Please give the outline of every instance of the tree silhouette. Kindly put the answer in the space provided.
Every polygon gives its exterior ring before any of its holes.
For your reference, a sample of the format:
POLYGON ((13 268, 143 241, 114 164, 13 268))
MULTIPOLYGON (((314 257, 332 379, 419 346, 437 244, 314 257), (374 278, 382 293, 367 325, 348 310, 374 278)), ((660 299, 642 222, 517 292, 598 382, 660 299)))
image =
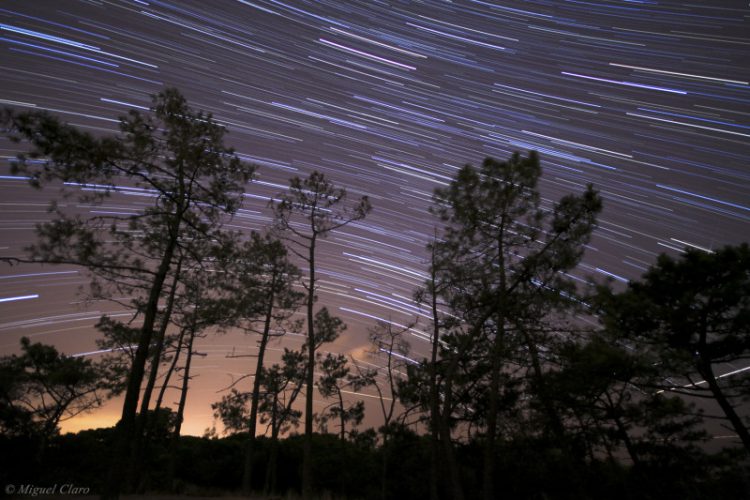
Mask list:
POLYGON ((410 345, 404 337, 409 330, 414 327, 415 323, 397 327, 392 321, 378 321, 376 325, 369 330, 369 338, 372 348, 371 355, 376 359, 385 358, 385 364, 382 368, 369 370, 363 369, 355 360, 355 365, 358 375, 366 384, 374 387, 377 393, 383 419, 383 424, 380 430, 382 437, 381 498, 385 500, 387 496, 388 484, 388 461, 390 436, 394 431, 394 417, 399 396, 398 392, 399 386, 403 385, 406 379, 406 373, 409 362, 410 345), (381 378, 385 379, 385 383, 381 382, 381 378), (382 370, 383 378, 379 375, 382 370))
POLYGON ((282 359, 282 365, 275 364, 262 372, 262 399, 258 409, 261 415, 261 423, 267 423, 271 431, 271 446, 264 490, 266 494, 270 492, 275 492, 277 487, 277 477, 279 442, 279 435, 292 427, 297 427, 302 413, 292 407, 303 387, 306 374, 306 357, 302 352, 285 349, 282 359))
POLYGON ((320 412, 318 418, 321 428, 325 428, 329 419, 338 420, 339 430, 339 436, 342 441, 346 440, 347 433, 346 428, 347 423, 355 427, 361 423, 364 417, 364 402, 360 400, 353 404, 347 405, 344 400, 344 391, 349 390, 356 392, 372 383, 371 377, 350 373, 351 369, 348 365, 348 360, 346 356, 341 354, 335 355, 328 352, 318 363, 321 373, 318 383, 319 392, 325 398, 333 398, 334 402, 330 404, 320 412))
POLYGON ((193 111, 176 89, 167 89, 155 97, 151 116, 135 111, 120 119, 120 136, 98 138, 63 123, 46 113, 5 113, 4 118, 13 139, 28 141, 32 148, 30 155, 21 155, 13 168, 28 175, 35 186, 60 181, 78 188, 79 201, 85 204, 95 204, 120 191, 146 195, 152 203, 132 215, 83 215, 64 211, 60 205, 54 206, 54 219, 37 226, 38 242, 28 248, 29 258, 21 261, 74 264, 84 266, 95 278, 93 290, 97 291, 101 282, 119 292, 134 295, 133 308, 143 319, 125 393, 118 443, 114 448, 105 497, 117 497, 129 459, 135 435, 136 412, 146 365, 157 324, 159 303, 168 287, 167 280, 181 248, 188 253, 193 242, 211 240, 218 226, 239 207, 244 187, 254 170, 243 164, 223 142, 225 131, 209 114, 193 111))
POLYGON ((598 298, 605 326, 613 332, 642 346, 645 355, 650 355, 658 363, 664 378, 683 375, 685 384, 677 385, 667 379, 662 385, 664 390, 695 396, 708 395, 716 401, 746 450, 750 454, 750 432, 732 403, 747 394, 741 376, 733 380, 730 376, 721 378, 715 374, 716 365, 729 364, 747 357, 750 352, 750 248, 746 243, 736 247, 725 247, 714 252, 687 249, 681 259, 674 259, 666 255, 661 255, 654 266, 645 273, 641 281, 632 281, 624 292, 616 293, 607 288, 602 288, 598 298))
MULTIPOLYGON (((441 254, 436 232, 434 239, 427 247, 430 251, 429 278, 424 288, 417 291, 416 298, 419 303, 428 298, 432 322, 431 337, 431 356, 428 363, 424 362, 429 372, 428 386, 429 392, 422 400, 427 402, 431 442, 430 457, 430 500, 437 500, 440 480, 440 461, 443 456, 452 495, 457 500, 462 500, 464 496, 461 484, 451 437, 451 416, 454 404, 453 390, 454 374, 463 351, 456 351, 449 357, 452 361, 449 367, 440 367, 440 354, 444 349, 446 342, 440 335, 457 327, 457 318, 445 313, 448 305, 440 300, 446 293, 449 285, 445 280, 439 281, 438 276, 443 274, 443 268, 452 265, 445 255, 441 254)), ((409 379, 415 381, 419 386, 419 378, 414 376, 416 371, 412 369, 409 379)))
MULTIPOLYGON (((454 314, 461 317, 468 329, 463 336, 471 339, 471 345, 486 343, 488 377, 484 456, 483 495, 486 500, 494 498, 494 467, 504 361, 523 344, 532 364, 541 364, 535 353, 536 340, 523 325, 541 320, 539 303, 556 304, 574 289, 572 281, 563 274, 579 263, 602 203, 591 186, 580 196, 565 196, 550 210, 543 210, 537 184, 541 171, 537 155, 532 152, 526 159, 515 153, 506 163, 487 158, 479 169, 468 165, 460 170, 447 188, 435 190, 433 211, 445 222, 443 238, 437 246, 440 261, 451 263, 441 267, 436 281, 446 283, 442 291, 454 314)), ((467 341, 459 341, 455 347, 459 348, 467 341)))
POLYGON ((287 250, 281 241, 253 232, 248 240, 239 244, 222 256, 222 266, 228 279, 223 285, 227 303, 227 322, 243 329, 246 333, 258 335, 258 349, 254 373, 253 389, 250 398, 249 422, 247 427, 248 437, 243 474, 243 494, 251 495, 254 448, 263 369, 266 349, 270 340, 283 335, 289 329, 299 330, 299 325, 289 324, 289 320, 303 302, 304 294, 293 289, 300 279, 300 270, 289 261, 287 250))
MULTIPOLYGON (((316 336, 317 329, 314 305, 316 298, 316 251, 319 239, 324 239, 332 232, 354 221, 363 219, 371 209, 369 198, 363 197, 351 207, 340 207, 346 201, 346 190, 336 187, 321 173, 314 171, 307 179, 291 178, 288 192, 280 194, 278 203, 274 204, 275 224, 281 238, 290 243, 290 250, 302 260, 308 268, 307 280, 303 282, 306 295, 308 373, 306 379, 305 432, 303 474, 303 495, 306 500, 310 500, 312 493, 312 444, 315 353, 319 342, 316 336)), ((323 330, 329 330, 329 324, 323 330)), ((326 318, 331 317, 326 311, 326 318)))
POLYGON ((604 285, 583 301, 569 273, 580 261, 602 205, 594 188, 547 205, 539 191, 541 168, 536 153, 462 168, 445 188, 436 190, 431 210, 444 224, 429 245, 428 279, 414 297, 429 310, 429 348, 415 361, 403 336, 416 324, 380 323, 369 333, 377 358, 386 362, 379 370, 352 369, 345 355, 319 352, 324 344, 335 341, 347 328, 326 306, 317 306, 318 274, 316 255, 321 238, 367 215, 371 207, 366 196, 353 203, 320 172, 290 180, 290 188, 273 202, 274 232, 244 235, 225 230, 253 173, 223 144, 224 130, 207 114, 193 111, 174 88, 155 96, 152 115, 132 112, 121 120, 119 137, 90 136, 45 113, 2 113, 10 138, 30 146, 12 168, 29 176, 32 186, 61 190, 25 257, 1 258, 8 263, 47 263, 80 265, 91 275, 90 297, 124 303, 132 313, 126 322, 104 315, 96 325, 103 337, 96 342, 106 353, 101 363, 61 354, 54 348, 22 339, 20 354, 0 358, 0 474, 37 474, 51 484, 63 476, 101 486, 105 498, 117 497, 123 488, 173 487, 181 482, 251 495, 254 460, 266 457, 265 494, 299 487, 300 464, 303 496, 310 500, 314 483, 339 495, 359 497, 468 498, 506 496, 552 498, 573 496, 746 498, 750 435, 742 406, 749 396, 747 371, 732 365, 750 358, 750 247, 746 244, 711 251, 688 249, 678 259, 662 255, 643 277, 618 292, 604 285), (257 359, 240 379, 254 377, 251 391, 234 388, 211 407, 230 437, 180 437, 200 337, 211 328, 240 328, 258 340, 257 359), (60 437, 59 422, 98 407, 106 397, 124 392, 122 417, 116 428, 60 437), (700 427, 706 417, 727 421, 743 446, 713 456, 701 447, 708 434, 700 427), (371 385, 378 394, 383 420, 379 449, 376 430, 355 431, 365 412, 362 400, 351 405, 346 393, 371 385), (301 351, 285 349, 280 363, 264 366, 272 338, 307 327, 301 351), (127 192, 147 200, 126 213, 95 213, 84 210, 127 192), (318 411, 317 423, 337 427, 336 435, 313 435, 315 386, 329 404, 318 411), (722 411, 720 418, 698 411, 686 396, 714 401, 722 411), (579 328, 574 315, 584 312, 599 315, 603 329, 579 328), (175 411, 161 407, 170 381, 176 377, 179 393, 175 411), (297 428, 304 413, 294 406, 305 388, 305 436, 279 437, 297 428), (305 321, 291 321, 302 302, 306 307, 305 321), (255 438, 261 424, 271 439, 255 438), (87 464, 74 474, 69 461, 87 464), (313 466, 329 477, 312 477, 313 466), (306 275, 290 261, 298 257, 306 275))
POLYGON ((33 343, 24 336, 21 340, 21 355, 11 355, 0 358, 0 432, 5 435, 18 434, 42 438, 41 452, 49 439, 59 431, 58 423, 99 407, 104 401, 105 384, 101 367, 82 357, 72 357, 59 353, 55 347, 39 343, 33 343))
POLYGON ((224 432, 230 434, 235 434, 247 432, 250 424, 250 415, 248 403, 252 396, 252 392, 242 392, 235 388, 231 388, 229 394, 225 394, 220 401, 210 404, 214 414, 214 418, 219 419, 224 427, 224 432))

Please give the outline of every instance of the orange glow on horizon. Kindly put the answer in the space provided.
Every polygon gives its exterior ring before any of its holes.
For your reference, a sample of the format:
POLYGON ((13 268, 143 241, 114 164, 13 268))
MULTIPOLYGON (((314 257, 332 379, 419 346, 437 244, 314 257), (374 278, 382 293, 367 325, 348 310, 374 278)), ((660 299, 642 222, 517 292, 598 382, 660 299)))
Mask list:
MULTIPOLYGON (((112 427, 118 422, 121 415, 119 405, 110 405, 104 407, 97 411, 90 413, 80 415, 60 423, 61 434, 72 433, 77 433, 84 430, 89 430, 112 427)), ((181 435, 203 436, 205 432, 214 423, 210 414, 195 415, 194 418, 187 414, 181 428, 181 435)))

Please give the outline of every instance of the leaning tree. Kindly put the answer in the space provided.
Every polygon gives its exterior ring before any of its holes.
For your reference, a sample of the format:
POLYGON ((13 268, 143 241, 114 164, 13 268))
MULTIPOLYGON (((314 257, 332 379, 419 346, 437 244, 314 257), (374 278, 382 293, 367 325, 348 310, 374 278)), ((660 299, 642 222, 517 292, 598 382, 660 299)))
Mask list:
POLYGON ((664 379, 661 389, 678 394, 714 399, 745 448, 750 454, 750 433, 736 405, 748 396, 747 377, 735 372, 738 363, 750 357, 750 246, 743 244, 709 251, 688 248, 679 260, 663 254, 640 280, 629 283, 626 290, 616 293, 606 286, 602 288, 598 297, 599 305, 605 327, 622 338, 633 342, 656 362, 664 379), (685 383, 676 384, 672 381, 681 375, 685 383))
POLYGON ((30 152, 20 156, 13 169, 28 176, 33 186, 63 187, 63 196, 77 198, 78 203, 93 210, 75 211, 75 204, 52 204, 52 219, 37 226, 37 242, 28 248, 28 256, 14 261, 80 265, 88 270, 94 278, 93 290, 109 296, 133 296, 131 305, 141 325, 137 330, 137 347, 128 372, 121 420, 104 497, 117 497, 122 483, 123 471, 127 470, 135 435, 136 412, 145 370, 158 325, 160 300, 164 299, 179 255, 189 254, 192 243, 214 240, 215 230, 240 207, 245 186, 252 176, 254 168, 245 164, 224 143, 225 130, 209 114, 191 109, 177 90, 167 89, 154 97, 151 113, 132 111, 120 119, 120 135, 102 137, 89 134, 46 113, 4 111, 3 123, 11 139, 29 146, 30 152), (102 210, 97 208, 117 194, 137 195, 143 203, 131 206, 126 210, 102 210))

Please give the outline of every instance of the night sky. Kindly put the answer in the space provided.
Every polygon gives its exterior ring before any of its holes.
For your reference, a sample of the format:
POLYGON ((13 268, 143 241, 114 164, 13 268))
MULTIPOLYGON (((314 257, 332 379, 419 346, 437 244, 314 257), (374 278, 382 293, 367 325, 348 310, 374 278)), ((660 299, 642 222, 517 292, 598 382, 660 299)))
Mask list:
MULTIPOLYGON (((268 198, 284 190, 290 177, 319 170, 347 189, 352 198, 369 195, 375 210, 363 221, 344 228, 320 245, 320 300, 346 321, 349 330, 329 349, 349 353, 365 361, 366 329, 380 317, 403 325, 420 313, 410 297, 426 276, 426 245, 438 223, 427 211, 433 190, 446 184, 464 163, 479 164, 487 155, 504 160, 514 151, 538 150, 543 165, 542 192, 546 205, 592 182, 600 191, 606 207, 576 278, 637 279, 662 251, 677 256, 686 245, 706 250, 747 240, 750 230, 750 12, 747 2, 722 0, 526 1, 237 1, 2 0, 0 8, 0 105, 23 110, 47 110, 95 134, 115 132, 118 117, 131 108, 148 109, 151 95, 171 85, 183 91, 192 106, 209 111, 230 130, 227 140, 245 160, 259 164, 258 180, 247 187, 247 203, 234 222, 235 227, 258 230, 269 224, 268 198)), ((95 351, 95 323, 103 312, 127 319, 128 311, 111 302, 82 303, 87 277, 72 266, 0 266, 0 356, 18 351, 20 336, 55 345, 70 355, 95 351)), ((188 400, 184 432, 198 434, 211 424, 210 404, 234 378, 252 370, 254 357, 227 358, 227 353, 252 354, 256 339, 236 332, 201 339, 196 374, 188 400)), ((0 256, 18 256, 33 239, 33 225, 43 219, 52 190, 35 191, 9 173, 9 161, 18 152, 7 140, 0 141, 0 256)), ((66 424, 65 430, 113 424, 121 409, 119 399, 100 411, 66 424)), ((149 201, 136 193, 106 201, 107 211, 124 211, 149 201)), ((426 354, 428 343, 415 333, 410 339, 417 359, 426 354)), ((275 361, 282 344, 298 348, 303 338, 292 336, 272 346, 275 361)))

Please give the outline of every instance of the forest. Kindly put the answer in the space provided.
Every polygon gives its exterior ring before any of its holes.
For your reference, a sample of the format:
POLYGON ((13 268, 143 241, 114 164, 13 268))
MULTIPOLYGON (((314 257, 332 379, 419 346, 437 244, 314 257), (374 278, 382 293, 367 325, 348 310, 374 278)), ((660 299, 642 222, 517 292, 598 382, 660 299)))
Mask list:
POLYGON ((115 301, 133 313, 128 318, 102 316, 97 323, 99 355, 70 356, 49 345, 23 338, 18 353, 0 357, 0 478, 3 484, 77 484, 106 500, 128 495, 240 496, 258 498, 426 499, 567 498, 750 498, 750 372, 741 369, 750 357, 750 245, 709 249, 686 248, 678 257, 662 254, 639 279, 626 284, 575 277, 605 201, 593 185, 548 204, 539 191, 540 159, 535 151, 462 167, 445 187, 434 191, 429 217, 435 224, 434 238, 425 250, 425 281, 413 291, 413 301, 426 313, 407 324, 374 321, 369 330, 371 364, 325 349, 347 334, 347 326, 320 297, 319 252, 328 236, 363 221, 378 206, 365 196, 354 198, 321 172, 290 178, 288 188, 268 203, 273 223, 261 232, 238 231, 233 223, 258 172, 224 143, 225 130, 211 115, 191 108, 177 89, 155 95, 151 112, 131 111, 120 120, 118 136, 91 135, 45 112, 4 110, 0 122, 3 133, 23 151, 11 168, 34 188, 58 192, 25 255, 1 259, 0 265, 76 265, 88 273, 88 299, 115 301), (229 329, 243 330, 257 347, 253 369, 211 405, 217 427, 200 437, 181 435, 199 339, 229 329), (122 398, 122 415, 115 427, 60 434, 60 422, 97 409, 114 396, 122 398), (131 214, 81 211, 78 206, 102 206, 128 190, 149 193, 131 214), (305 336, 301 349, 284 348, 279 358, 270 358, 269 347, 290 333, 305 336), (411 348, 415 331, 429 340, 429 357, 416 358, 411 348), (167 404, 166 391, 179 392, 177 407, 167 404), (364 392, 375 398, 365 416, 364 392), (718 447, 712 435, 730 435, 718 447))

